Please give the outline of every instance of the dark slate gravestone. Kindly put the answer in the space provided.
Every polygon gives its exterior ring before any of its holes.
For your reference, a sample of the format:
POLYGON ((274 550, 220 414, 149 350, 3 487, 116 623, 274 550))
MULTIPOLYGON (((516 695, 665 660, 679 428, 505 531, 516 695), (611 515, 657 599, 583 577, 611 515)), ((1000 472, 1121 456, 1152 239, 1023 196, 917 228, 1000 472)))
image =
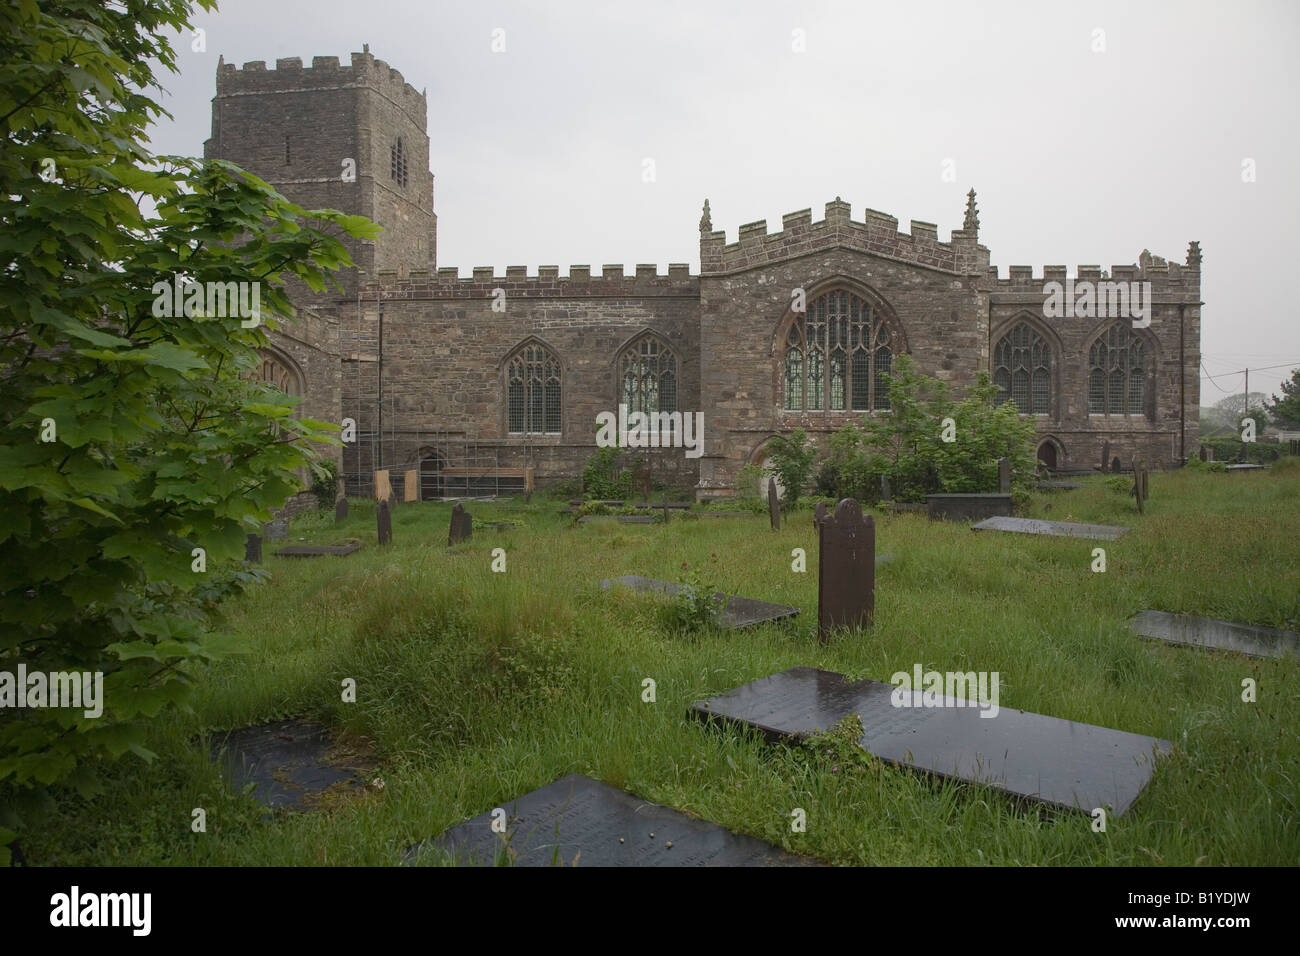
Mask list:
POLYGON ((341 497, 336 501, 335 518, 336 523, 347 519, 349 506, 346 497, 341 497))
POLYGON ((261 536, 254 534, 248 534, 246 541, 246 553, 245 560, 252 563, 260 563, 262 560, 262 540, 261 536))
POLYGON ((356 539, 351 539, 344 543, 326 546, 314 545, 299 545, 282 548, 275 552, 277 557, 307 557, 330 556, 345 556, 355 553, 361 549, 361 542, 356 539))
POLYGON ((773 845, 641 799, 636 796, 575 773, 502 805, 505 832, 496 832, 492 824, 501 817, 490 810, 408 850, 404 859, 410 863, 420 856, 449 858, 458 865, 493 865, 497 863, 528 867, 569 866, 586 867, 790 866, 816 864, 814 860, 791 855, 773 845))
POLYGON ((1141 474, 1141 491, 1144 502, 1149 501, 1149 471, 1143 463, 1141 474))
POLYGON ((236 791, 242 791, 248 783, 257 784, 252 794, 258 802, 272 808, 285 807, 306 808, 326 791, 357 788, 363 784, 362 776, 370 769, 363 761, 336 748, 326 728, 303 720, 290 719, 259 726, 238 729, 211 737, 211 753, 214 759, 224 758, 227 776, 236 791))
POLYGON ((388 499, 383 499, 378 502, 377 509, 377 533, 379 545, 388 545, 392 540, 391 508, 388 499))
POLYGON ((1112 460, 1111 465, 1111 472, 1118 475, 1121 471, 1121 465, 1119 457, 1115 456, 1112 460))
POLYGON ((862 627, 871 625, 874 611, 875 533, 873 518, 869 515, 863 516, 856 500, 847 498, 840 501, 833 515, 828 514, 824 503, 818 503, 814 518, 819 534, 818 605, 818 635, 824 641, 833 630, 843 627, 862 627))
POLYGON ((939 494, 926 496, 926 506, 930 518, 964 522, 976 521, 995 516, 1009 516, 1013 514, 1013 503, 1011 494, 990 493, 986 494, 939 494))
POLYGON ((1199 449, 1199 458, 1201 462, 1207 462, 1210 460, 1209 455, 1209 449, 1205 446, 1201 446, 1199 449))
POLYGON ((469 539, 465 532, 468 525, 472 535, 472 524, 466 523, 469 517, 461 503, 457 502, 452 509, 449 528, 448 547, 469 539))
POLYGON ((1130 493, 1135 497, 1137 508, 1140 514, 1144 514, 1144 484, 1142 474, 1142 464, 1140 460, 1135 458, 1132 465, 1132 469, 1134 484, 1130 493))
MULTIPOLYGON (((800 613, 798 608, 737 596, 728 596, 718 593, 714 596, 720 600, 725 598, 719 622, 724 628, 735 629, 766 622, 790 618, 800 613)), ((618 585, 641 591, 647 591, 675 597, 681 590, 682 585, 637 575, 626 575, 615 579, 601 580, 600 585, 603 590, 618 585)))
POLYGON ((1109 540, 1116 540, 1128 531, 1127 527, 1049 521, 1012 517, 993 517, 973 526, 971 530, 980 531, 990 530, 1053 536, 1070 537, 1109 540))
POLYGON ((1108 805, 1117 817, 1129 809, 1150 778, 1156 754, 1172 750, 1172 744, 1160 739, 1002 707, 996 711, 938 694, 939 706, 921 706, 920 690, 898 691, 893 684, 865 680, 854 683, 840 674, 806 667, 796 667, 693 705, 690 713, 700 719, 719 718, 754 727, 771 739, 809 737, 816 729, 828 730, 849 714, 859 714, 865 731, 858 744, 871 754, 898 766, 992 787, 1021 798, 1085 812, 1108 805), (895 700, 910 701, 910 706, 895 706, 895 700))
POLYGON ((267 540, 283 540, 288 538, 289 520, 287 517, 280 517, 264 525, 263 530, 263 537, 267 540))
POLYGON ((780 503, 774 476, 769 476, 767 501, 768 499, 768 504, 771 530, 780 530, 781 522, 780 503))
POLYGON ((1110 459, 1110 444, 1107 439, 1103 444, 1101 460, 1101 471, 1105 473, 1108 467, 1108 463, 1110 459))
POLYGON ((1133 630, 1141 636, 1176 644, 1242 653, 1250 656, 1279 658, 1289 654, 1300 657, 1300 633, 1275 628, 1256 626, 1151 610, 1140 611, 1132 621, 1133 630))
POLYGON ((1003 458, 998 459, 999 493, 1008 494, 1012 491, 1011 482, 1011 471, 1009 459, 1003 458))

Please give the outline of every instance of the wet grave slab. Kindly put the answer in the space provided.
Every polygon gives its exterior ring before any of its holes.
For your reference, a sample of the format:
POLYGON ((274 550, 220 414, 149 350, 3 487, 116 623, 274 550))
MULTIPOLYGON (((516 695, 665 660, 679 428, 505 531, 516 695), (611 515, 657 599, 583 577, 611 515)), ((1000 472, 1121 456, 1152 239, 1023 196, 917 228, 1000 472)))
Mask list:
POLYGON ((1037 490, 1053 491, 1076 490, 1082 487, 1082 483, 1076 482, 1050 480, 1052 481, 1041 481, 1037 483, 1037 490))
POLYGON ((1137 635, 1173 644, 1240 653, 1260 658, 1279 658, 1289 655, 1300 656, 1300 634, 1290 631, 1153 610, 1145 610, 1138 613, 1130 624, 1137 635))
POLYGON ((225 775, 235 791, 240 792, 250 783, 256 784, 252 797, 267 807, 305 809, 312 807, 325 793, 363 788, 365 775, 373 768, 362 758, 338 746, 326 727, 300 719, 289 719, 213 735, 210 742, 212 759, 224 761, 225 775))
POLYGON ((295 545, 278 549, 274 554, 278 557, 309 557, 332 556, 346 556, 361 550, 361 541, 354 540, 334 545, 295 545))
POLYGON ((618 523, 629 524, 653 524, 657 520, 653 517, 648 515, 621 515, 617 517, 618 523))
POLYGON ((972 530, 980 531, 989 530, 1041 535, 1108 540, 1118 539, 1129 531, 1127 527, 1051 521, 1013 517, 993 517, 972 526, 972 530))
MULTIPOLYGON (((723 626, 730 629, 741 628, 761 623, 791 618, 801 613, 798 608, 737 596, 729 596, 723 609, 722 622, 723 626)), ((617 585, 637 590, 674 596, 680 592, 682 585, 672 582, 667 582, 638 575, 627 575, 611 580, 601 580, 600 585, 603 590, 617 585)))
POLYGON ((1264 470, 1265 466, 1261 464, 1245 463, 1227 464, 1224 470, 1232 472, 1249 471, 1264 470))
MULTIPOLYGON (((690 715, 703 720, 715 718, 754 727, 771 739, 808 737, 815 729, 828 730, 849 714, 860 714, 865 733, 858 743, 870 753, 894 765, 952 779, 989 786, 1019 798, 1086 812, 1108 805, 1116 816, 1128 810, 1149 781, 1157 754, 1172 750, 1170 741, 1002 707, 990 718, 979 706, 951 706, 952 698, 938 696, 950 706, 893 706, 894 685, 868 680, 854 682, 837 673, 798 666, 691 706, 690 715)), ((920 705, 920 691, 900 691, 901 699, 920 705)))
POLYGON ((493 832, 493 810, 446 830, 441 836, 409 848, 404 861, 433 858, 436 850, 450 857, 458 866, 493 865, 499 861, 523 867, 569 866, 588 867, 792 866, 816 864, 815 860, 790 854, 769 843, 684 814, 575 773, 503 805, 505 832, 493 832))

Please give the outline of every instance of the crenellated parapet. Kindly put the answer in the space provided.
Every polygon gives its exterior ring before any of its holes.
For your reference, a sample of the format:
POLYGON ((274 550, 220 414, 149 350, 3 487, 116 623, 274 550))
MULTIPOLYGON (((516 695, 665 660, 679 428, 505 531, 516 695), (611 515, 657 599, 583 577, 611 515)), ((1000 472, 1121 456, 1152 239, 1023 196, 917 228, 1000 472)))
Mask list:
POLYGON ((660 274, 656 264, 637 264, 632 274, 627 274, 622 264, 606 264, 594 275, 589 265, 571 265, 566 276, 560 276, 558 265, 539 266, 535 275, 529 275, 526 266, 509 266, 502 276, 491 266, 473 268, 470 276, 461 276, 455 267, 440 268, 434 273, 413 270, 403 277, 393 272, 380 272, 375 279, 362 285, 362 300, 469 299, 495 297, 499 288, 507 295, 529 298, 602 297, 644 297, 648 296, 699 297, 699 275, 691 275, 688 264, 669 264, 667 274, 660 274))
POLYGON ((898 218, 867 208, 861 220, 852 220, 851 205, 837 198, 825 205, 825 218, 814 223, 811 208, 783 215, 781 231, 769 234, 765 219, 739 226, 737 242, 727 243, 725 231, 711 231, 711 220, 707 211, 701 222, 700 250, 702 275, 723 275, 747 270, 834 247, 842 247, 960 275, 982 275, 990 266, 990 251, 978 243, 978 222, 968 215, 967 224, 972 228, 953 230, 947 243, 939 240, 937 225, 912 219, 908 233, 898 231, 898 218))
POLYGON ((216 74, 216 93, 218 97, 256 95, 361 87, 369 87, 395 103, 423 130, 427 130, 427 100, 425 95, 406 82, 400 72, 372 55, 367 48, 363 53, 351 53, 351 65, 341 65, 338 57, 328 56, 313 57, 310 67, 304 67, 301 57, 278 58, 274 70, 268 69, 265 61, 250 61, 239 67, 220 58, 216 74))
POLYGON ((1072 272, 1066 265, 1045 265, 1037 275, 1031 265, 1011 265, 1005 278, 1000 276, 998 268, 990 265, 980 286, 992 294, 1016 296, 1043 296, 1049 283, 1057 283, 1063 287, 1070 283, 1149 283, 1152 294, 1172 301, 1191 302, 1200 301, 1201 255, 1199 243, 1191 242, 1185 264, 1181 264, 1151 255, 1144 250, 1137 264, 1113 265, 1107 270, 1098 265, 1078 265, 1072 272))

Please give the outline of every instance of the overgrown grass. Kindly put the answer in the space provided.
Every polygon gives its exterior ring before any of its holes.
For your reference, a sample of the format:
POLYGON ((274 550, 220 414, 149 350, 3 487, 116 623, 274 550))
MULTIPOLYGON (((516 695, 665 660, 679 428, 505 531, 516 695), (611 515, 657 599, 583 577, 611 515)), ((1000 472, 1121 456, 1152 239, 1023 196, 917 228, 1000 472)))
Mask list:
POLYGON ((1034 497, 1033 517, 1128 525, 1134 530, 1120 541, 1101 542, 983 533, 913 515, 877 516, 878 549, 898 559, 877 573, 876 626, 821 644, 816 639, 816 541, 809 513, 795 513, 774 534, 764 518, 679 519, 666 525, 574 524, 551 502, 470 503, 477 527, 471 543, 446 548, 449 504, 402 505, 394 513, 394 544, 375 545, 373 505, 354 500, 351 519, 335 528, 331 514, 294 521, 293 536, 320 542, 360 536, 367 546, 354 557, 291 561, 267 556, 274 580, 228 607, 230 626, 245 639, 249 653, 206 674, 193 712, 159 719, 153 736, 156 764, 125 758, 92 803, 69 797, 35 821, 22 846, 32 864, 393 864, 404 847, 573 771, 587 774, 646 798, 838 864, 1295 864, 1299 862, 1300 664, 1171 647, 1132 636, 1126 621, 1138 609, 1154 608, 1295 629, 1300 623, 1300 462, 1283 462, 1264 474, 1153 473, 1147 513, 1139 518, 1131 498, 1093 478, 1079 491, 1034 497), (818 762, 743 732, 706 727, 685 717, 689 703, 800 663, 882 680, 919 662, 924 669, 1001 672, 1001 705, 1170 739, 1177 745, 1131 812, 1095 834, 1086 815, 1020 807, 984 788, 944 783, 865 760, 829 774, 818 762), (232 794, 195 740, 201 733, 305 714, 366 740, 380 760, 382 785, 313 813, 285 813, 268 820, 247 796, 232 794), (795 622, 738 631, 673 632, 657 599, 597 587, 600 579, 633 572, 671 580, 716 553, 716 581, 728 591, 803 608, 795 622), (190 832, 194 807, 207 810, 208 833, 190 832), (807 549, 808 573, 791 572, 793 548, 807 549), (506 549, 507 572, 491 573, 492 548, 506 549), (357 680, 357 703, 341 702, 341 681, 357 680), (807 833, 790 832, 795 807, 807 811, 807 833), (1106 548, 1107 572, 1090 571, 1095 547, 1106 548), (645 677, 656 680, 657 703, 641 702, 645 677), (1242 702, 1242 680, 1258 684, 1258 702, 1242 702), (481 527, 498 519, 520 524, 506 532, 481 527))

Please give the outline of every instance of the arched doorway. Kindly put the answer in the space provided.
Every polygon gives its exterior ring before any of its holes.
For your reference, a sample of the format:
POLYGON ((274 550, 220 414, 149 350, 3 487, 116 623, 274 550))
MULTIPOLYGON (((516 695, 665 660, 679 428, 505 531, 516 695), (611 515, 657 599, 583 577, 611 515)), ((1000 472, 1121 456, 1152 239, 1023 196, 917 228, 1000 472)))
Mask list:
POLYGON ((445 496, 444 479, 442 472, 445 462, 443 455, 435 449, 423 449, 420 454, 419 468, 420 472, 420 500, 439 500, 445 496))
POLYGON ((1055 471, 1058 467, 1058 447, 1055 441, 1049 438, 1042 441, 1039 445, 1037 451, 1037 460, 1044 467, 1051 471, 1055 471))

